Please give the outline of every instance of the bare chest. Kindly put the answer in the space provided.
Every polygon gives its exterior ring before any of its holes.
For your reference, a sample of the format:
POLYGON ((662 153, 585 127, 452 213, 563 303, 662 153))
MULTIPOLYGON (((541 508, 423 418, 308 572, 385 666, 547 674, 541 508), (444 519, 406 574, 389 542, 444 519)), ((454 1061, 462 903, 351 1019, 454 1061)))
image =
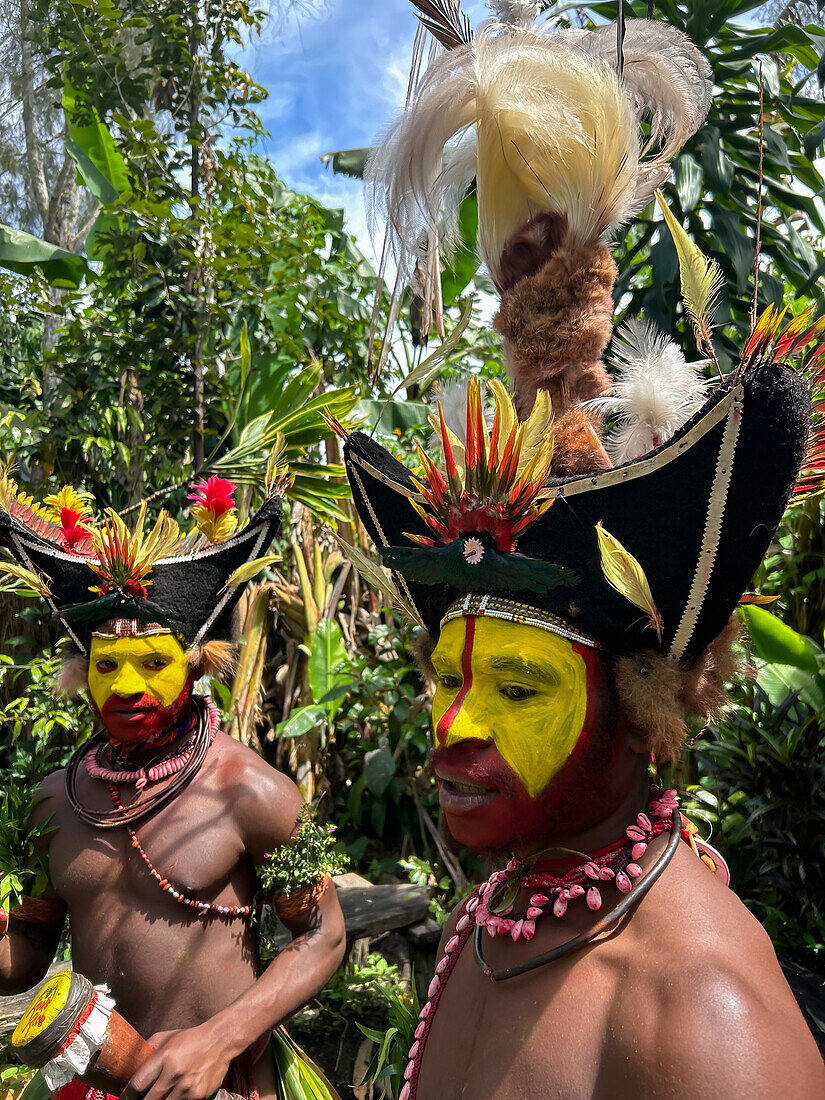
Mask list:
MULTIPOLYGON (((196 914, 162 890, 124 828, 103 831, 84 824, 64 803, 56 810, 49 852, 52 881, 57 894, 67 903, 72 936, 74 966, 92 980, 109 984, 120 1010, 142 1034, 199 1023, 229 1003, 253 982, 257 965, 257 947, 248 920, 196 914)), ((152 817, 134 825, 141 844, 160 876, 186 897, 227 906, 249 904, 254 893, 254 874, 230 808, 200 775, 179 797, 152 817)), ((107 786, 91 787, 89 781, 79 789, 84 804, 106 809, 107 786)))
MULTIPOLYGON (((169 805, 134 827, 140 845, 156 871, 178 891, 205 901, 213 901, 244 868, 244 851, 241 838, 229 812, 223 811, 201 786, 195 789, 194 784, 169 805)), ((63 805, 55 816, 56 826, 48 849, 53 886, 70 908, 83 907, 91 896, 99 897, 114 894, 123 899, 155 899, 160 893, 157 882, 126 828, 103 830, 88 826, 63 805)), ((105 785, 87 783, 80 789, 85 803, 104 810, 108 796, 105 785)))
POLYGON ((590 1100, 601 1095, 598 1089, 599 1068, 607 1031, 614 986, 610 965, 586 956, 544 967, 532 972, 497 984, 484 976, 475 961, 471 939, 444 988, 426 1046, 419 1075, 418 1100, 453 1100, 475 1096, 498 1100, 590 1100))

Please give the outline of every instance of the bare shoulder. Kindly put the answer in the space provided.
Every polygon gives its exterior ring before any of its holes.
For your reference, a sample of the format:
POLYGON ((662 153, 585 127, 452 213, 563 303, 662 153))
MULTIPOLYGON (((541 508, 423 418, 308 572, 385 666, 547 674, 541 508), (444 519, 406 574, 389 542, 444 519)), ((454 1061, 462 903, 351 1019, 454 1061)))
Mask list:
POLYGON ((637 957, 612 1010, 611 1030, 620 1064, 626 1061, 628 1044, 632 1044, 649 1100, 671 1095, 676 1087, 681 1100, 705 1100, 709 1096, 747 1097, 751 1100, 791 1095, 797 1100, 819 1100, 825 1093, 825 1066, 780 967, 768 935, 734 893, 722 884, 686 849, 674 869, 676 876, 663 876, 654 905, 654 890, 641 905, 633 952, 637 957), (632 1017, 640 1025, 633 1035, 624 1021, 632 1017))
POLYGON ((215 740, 215 776, 224 794, 228 796, 246 847, 257 863, 265 853, 288 841, 294 829, 303 800, 299 790, 289 778, 272 767, 255 752, 221 732, 215 740))
POLYGON ((55 814, 66 804, 65 783, 66 768, 51 773, 40 782, 32 797, 32 807, 29 819, 30 827, 34 827, 55 814))

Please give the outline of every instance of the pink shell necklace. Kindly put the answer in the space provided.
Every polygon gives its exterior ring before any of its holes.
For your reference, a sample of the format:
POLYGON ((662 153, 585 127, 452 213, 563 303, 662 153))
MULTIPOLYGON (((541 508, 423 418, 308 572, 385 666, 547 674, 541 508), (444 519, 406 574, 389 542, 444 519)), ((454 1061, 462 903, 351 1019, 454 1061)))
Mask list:
MULTIPOLYGON (((198 729, 194 728, 183 748, 168 755, 150 767, 141 766, 135 769, 116 770, 103 765, 98 758, 100 752, 106 749, 105 745, 90 748, 84 759, 86 770, 91 778, 119 784, 135 783, 137 791, 143 790, 147 784, 180 772, 189 761, 193 752, 198 729)), ((219 724, 219 714, 217 723, 213 722, 213 712, 218 713, 213 703, 208 700, 210 729, 209 744, 213 743, 219 724)), ((194 718, 190 726, 196 727, 198 719, 194 718)))
POLYGON ((589 909, 596 911, 603 907, 602 890, 611 883, 623 894, 629 894, 643 870, 636 861, 641 858, 654 838, 671 829, 674 810, 678 807, 677 791, 653 788, 646 813, 639 813, 634 823, 628 826, 623 839, 606 847, 559 876, 536 868, 534 861, 511 859, 504 870, 495 872, 479 887, 479 902, 474 914, 475 924, 486 929, 490 936, 509 935, 515 941, 521 938, 533 940, 536 920, 551 913, 556 918, 563 918, 571 902, 583 897, 589 909), (512 911, 521 886, 533 890, 526 912, 519 915, 512 911))
POLYGON ((605 883, 612 881, 622 893, 629 893, 642 870, 633 862, 642 856, 653 837, 670 830, 673 814, 678 805, 677 792, 653 787, 646 814, 638 814, 634 824, 627 827, 625 838, 592 855, 584 864, 580 863, 560 877, 541 870, 527 872, 524 864, 512 858, 504 871, 496 872, 461 904, 453 935, 447 943, 428 990, 426 1002, 421 1009, 398 1100, 416 1100, 423 1053, 443 990, 474 928, 485 927, 492 936, 509 934, 513 940, 534 938, 536 920, 551 910, 556 918, 563 917, 571 900, 584 895, 591 909, 598 910, 603 903, 596 882, 605 883), (516 895, 522 882, 530 888, 541 886, 545 893, 532 895, 525 917, 515 920, 506 916, 512 909, 512 903, 497 913, 490 912, 489 903, 498 892, 506 897, 509 886, 515 887, 516 895), (590 889, 585 893, 584 884, 591 881, 590 889))

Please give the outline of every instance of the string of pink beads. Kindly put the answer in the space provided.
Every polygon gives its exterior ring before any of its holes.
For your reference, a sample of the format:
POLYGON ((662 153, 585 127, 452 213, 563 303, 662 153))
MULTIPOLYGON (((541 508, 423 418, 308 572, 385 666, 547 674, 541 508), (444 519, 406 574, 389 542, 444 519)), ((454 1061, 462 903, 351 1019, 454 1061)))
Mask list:
MULTIPOLYGON (((168 893, 177 902, 197 911, 200 915, 215 914, 232 918, 244 918, 249 916, 252 910, 251 905, 239 906, 232 905, 226 906, 203 902, 187 896, 173 887, 171 883, 159 873, 142 847, 134 830, 129 829, 128 833, 133 848, 137 850, 144 862, 151 876, 156 880, 163 891, 168 893)), ((122 804, 117 786, 111 785, 109 789, 113 804, 116 809, 122 809, 122 804)))
MULTIPOLYGON (((90 775, 95 778, 108 779, 109 791, 114 808, 119 811, 124 809, 116 783, 135 783, 137 789, 141 790, 148 780, 155 781, 173 774, 182 769, 194 750, 191 745, 178 756, 145 771, 135 772, 110 772, 95 763, 98 771, 92 771, 89 764, 89 756, 86 757, 86 765, 90 775)), ((169 894, 176 902, 195 911, 200 915, 218 915, 232 918, 247 918, 252 912, 252 906, 219 905, 215 903, 208 903, 189 897, 177 889, 157 871, 141 844, 134 830, 128 828, 128 834, 133 848, 139 853, 151 876, 156 880, 162 891, 169 894)), ((209 726, 209 746, 211 746, 220 727, 220 714, 212 699, 207 699, 209 726)))
POLYGON ((446 944, 444 950, 444 955, 437 965, 435 974, 429 986, 427 999, 419 1014, 419 1022, 414 1033, 414 1041, 408 1055, 408 1061, 404 1073, 404 1084, 399 1095, 399 1100, 415 1100, 423 1052, 440 998, 449 976, 458 960, 474 926, 472 918, 480 899, 473 893, 466 902, 464 910, 460 915, 455 925, 454 934, 446 944))
POLYGON ((514 941, 522 938, 529 941, 535 936, 535 921, 551 912, 557 918, 564 918, 570 902, 582 896, 590 910, 598 911, 603 903, 601 890, 610 882, 624 895, 632 892, 634 881, 644 872, 636 861, 644 855, 650 842, 657 836, 671 828, 673 812, 678 806, 677 791, 670 790, 657 793, 648 803, 647 812, 638 814, 634 823, 628 826, 623 839, 605 848, 560 876, 543 871, 528 871, 513 857, 504 870, 495 872, 479 887, 479 904, 475 913, 476 924, 484 927, 492 937, 509 934, 514 941), (520 876, 520 885, 535 891, 523 916, 512 917, 513 904, 493 911, 490 907, 497 895, 501 896, 515 875, 520 876))

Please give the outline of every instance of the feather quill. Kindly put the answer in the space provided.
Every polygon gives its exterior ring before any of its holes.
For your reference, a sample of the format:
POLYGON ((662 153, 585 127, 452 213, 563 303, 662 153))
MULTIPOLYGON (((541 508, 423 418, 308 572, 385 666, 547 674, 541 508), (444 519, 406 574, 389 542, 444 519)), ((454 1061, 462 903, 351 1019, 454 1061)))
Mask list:
POLYGON ((647 616, 649 626, 656 631, 658 642, 662 640, 663 623, 653 598, 644 570, 638 561, 615 537, 605 530, 600 520, 596 525, 596 530, 601 558, 601 567, 607 581, 617 592, 643 611, 647 616))
POLYGON ((460 11, 460 0, 412 0, 421 23, 448 51, 460 46, 469 44, 472 38, 472 31, 469 17, 460 11))

